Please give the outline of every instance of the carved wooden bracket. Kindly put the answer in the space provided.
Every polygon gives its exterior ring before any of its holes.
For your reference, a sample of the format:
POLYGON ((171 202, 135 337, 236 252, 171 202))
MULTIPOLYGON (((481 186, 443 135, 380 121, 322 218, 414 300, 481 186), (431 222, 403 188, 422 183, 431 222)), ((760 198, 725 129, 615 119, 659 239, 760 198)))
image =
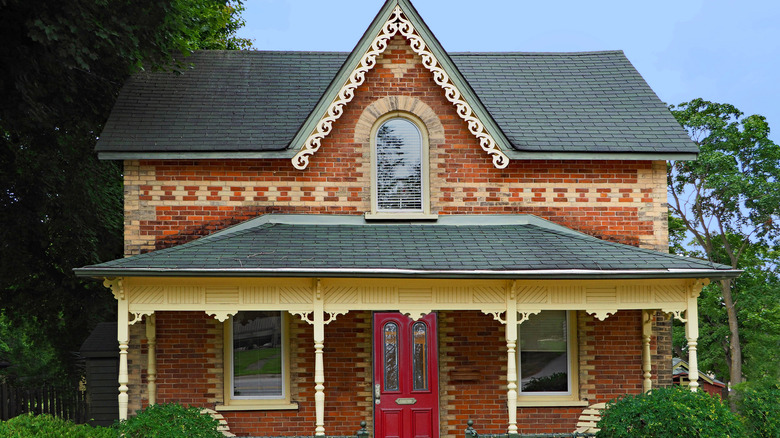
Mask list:
POLYGON ((524 311, 518 312, 520 316, 520 318, 518 318, 518 324, 520 324, 528 320, 532 315, 537 314, 541 312, 541 310, 530 310, 528 311, 524 311))
POLYGON ((710 284, 710 280, 706 278, 702 279, 697 279, 692 285, 690 291, 692 299, 693 298, 695 298, 699 296, 701 292, 704 287, 710 284))
POLYGON ((122 278, 105 278, 103 284, 105 287, 110 288, 116 300, 125 300, 126 298, 122 278))
POLYGON ((336 320, 337 316, 346 314, 349 311, 342 311, 330 312, 325 312, 329 315, 328 316, 324 321, 325 326, 326 325, 336 320))
POLYGON ((236 314, 239 310, 228 310, 224 311, 222 310, 218 311, 214 310, 207 310, 204 312, 208 315, 213 317, 221 322, 225 322, 229 317, 236 314))
POLYGON ((133 325, 139 322, 143 319, 143 316, 149 316, 155 313, 152 309, 148 311, 136 312, 129 312, 134 315, 134 318, 128 322, 128 325, 133 325))
POLYGON ((432 312, 432 309, 424 309, 416 308, 414 309, 399 309, 399 313, 401 313, 413 320, 417 320, 432 312))
POLYGON ((315 320, 311 318, 313 311, 288 311, 292 314, 297 316, 303 321, 309 323, 307 324, 313 325, 315 320))
POLYGON ((598 319, 598 320, 603 321, 609 317, 609 316, 614 315, 617 311, 617 309, 612 309, 590 310, 586 310, 587 313, 592 315, 598 319))
POLYGON ((506 325, 506 320, 499 316, 503 313, 507 313, 504 311, 494 311, 482 310, 483 313, 488 315, 492 315, 494 320, 498 321, 499 322, 504 325, 506 325))
POLYGON ((682 315, 683 312, 686 312, 686 317, 688 313, 684 310, 673 310, 669 312, 668 313, 672 314, 674 318, 683 323, 687 323, 687 318, 683 318, 682 315))

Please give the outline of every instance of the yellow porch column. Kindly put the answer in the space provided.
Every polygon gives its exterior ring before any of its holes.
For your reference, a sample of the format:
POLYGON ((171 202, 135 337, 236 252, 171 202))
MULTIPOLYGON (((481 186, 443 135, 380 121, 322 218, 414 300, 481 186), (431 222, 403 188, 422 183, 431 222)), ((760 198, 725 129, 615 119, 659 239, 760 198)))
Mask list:
POLYGON ((119 345, 119 370, 118 374, 119 392, 118 398, 119 412, 119 420, 126 420, 128 417, 128 384, 129 380, 128 369, 128 363, 129 327, 129 320, 128 301, 123 295, 118 301, 117 333, 117 337, 119 345))
POLYGON ((156 383, 157 370, 156 347, 156 317, 154 313, 146 316, 145 324, 147 343, 147 357, 148 361, 147 368, 147 381, 148 399, 150 405, 156 404, 156 396, 157 392, 156 383))
POLYGON ((509 434, 518 434, 517 417, 518 384, 517 379, 518 375, 517 368, 516 350, 518 330, 517 329, 518 322, 517 317, 517 305, 514 293, 512 293, 507 301, 507 305, 505 335, 507 346, 507 403, 509 424, 508 429, 509 434))
POLYGON ((697 391, 699 385, 698 380, 699 376, 697 358, 697 342, 699 333, 698 324, 698 319, 697 298, 694 296, 688 298, 686 317, 685 330, 688 346, 688 352, 689 356, 688 360, 689 370, 689 386, 692 391, 697 391))
POLYGON ((315 371, 314 375, 315 389, 315 436, 325 436, 324 417, 325 404, 324 383, 324 361, 323 357, 324 343, 324 303, 321 291, 320 280, 316 280, 313 320, 313 325, 315 356, 315 371))
POLYGON ((650 344, 652 333, 652 322, 653 312, 650 310, 642 310, 642 344, 643 342, 642 355, 643 381, 643 392, 647 392, 652 389, 651 370, 651 357, 650 344))

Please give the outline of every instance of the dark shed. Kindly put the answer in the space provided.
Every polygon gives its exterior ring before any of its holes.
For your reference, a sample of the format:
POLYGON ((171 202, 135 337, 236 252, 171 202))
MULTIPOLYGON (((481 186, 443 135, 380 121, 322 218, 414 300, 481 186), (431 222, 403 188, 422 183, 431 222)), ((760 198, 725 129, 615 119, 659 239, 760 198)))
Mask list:
POLYGON ((86 380, 88 411, 88 415, 91 424, 105 426, 113 424, 118 418, 118 378, 119 354, 117 336, 117 322, 105 322, 97 325, 90 335, 81 346, 80 351, 86 362, 86 380))

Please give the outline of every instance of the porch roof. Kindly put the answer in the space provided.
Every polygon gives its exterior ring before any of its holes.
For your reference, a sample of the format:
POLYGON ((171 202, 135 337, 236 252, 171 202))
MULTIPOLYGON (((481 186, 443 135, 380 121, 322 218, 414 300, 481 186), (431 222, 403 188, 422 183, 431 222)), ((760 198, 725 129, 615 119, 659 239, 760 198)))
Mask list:
POLYGON ((104 277, 137 276, 227 276, 231 277, 256 276, 450 278, 583 278, 716 278, 737 276, 740 271, 705 261, 604 241, 530 215, 471 215, 443 216, 434 222, 409 221, 373 222, 358 216, 268 214, 242 223, 183 245, 76 269, 76 275, 104 277))

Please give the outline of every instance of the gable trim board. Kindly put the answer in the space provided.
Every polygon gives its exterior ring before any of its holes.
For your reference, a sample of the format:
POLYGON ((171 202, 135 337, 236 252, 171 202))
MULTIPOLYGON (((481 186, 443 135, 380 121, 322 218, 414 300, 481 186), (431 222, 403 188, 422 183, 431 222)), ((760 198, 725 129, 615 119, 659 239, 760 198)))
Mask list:
MULTIPOLYGON (((438 43, 430 33, 421 30, 426 27, 414 11, 412 6, 404 0, 399 0, 381 28, 381 33, 373 39, 359 62, 351 71, 348 78, 315 126, 315 130, 305 141, 301 149, 292 159, 293 166, 301 171, 308 166, 309 158, 321 147, 321 142, 331 131, 332 124, 344 113, 343 107, 351 101, 355 94, 355 90, 364 82, 366 73, 376 65, 376 58, 385 51, 391 38, 399 33, 410 42, 412 50, 422 57, 424 67, 432 73, 434 81, 444 90, 445 96, 457 109, 457 115, 469 125, 469 131, 478 139, 482 149, 492 157, 493 164, 497 169, 505 168, 509 163, 509 159, 503 151, 508 143, 505 139, 499 144, 489 132, 499 132, 494 122, 489 123, 491 130, 486 126, 489 116, 472 94, 463 92, 465 83, 443 49, 435 50, 438 43), (418 33, 417 28, 431 37, 425 38, 418 33), (406 9, 401 8, 400 3, 405 3, 406 9)), ((364 47, 371 33, 380 23, 379 17, 384 15, 381 11, 353 53, 360 52, 358 48, 364 47)), ((340 83, 341 75, 347 70, 343 69, 323 96, 325 100, 334 93, 334 84, 340 83)), ((305 132, 311 124, 312 117, 318 114, 315 109, 292 144, 296 144, 301 131, 305 132)), ((386 7, 391 5, 395 2, 387 2, 386 7)))

